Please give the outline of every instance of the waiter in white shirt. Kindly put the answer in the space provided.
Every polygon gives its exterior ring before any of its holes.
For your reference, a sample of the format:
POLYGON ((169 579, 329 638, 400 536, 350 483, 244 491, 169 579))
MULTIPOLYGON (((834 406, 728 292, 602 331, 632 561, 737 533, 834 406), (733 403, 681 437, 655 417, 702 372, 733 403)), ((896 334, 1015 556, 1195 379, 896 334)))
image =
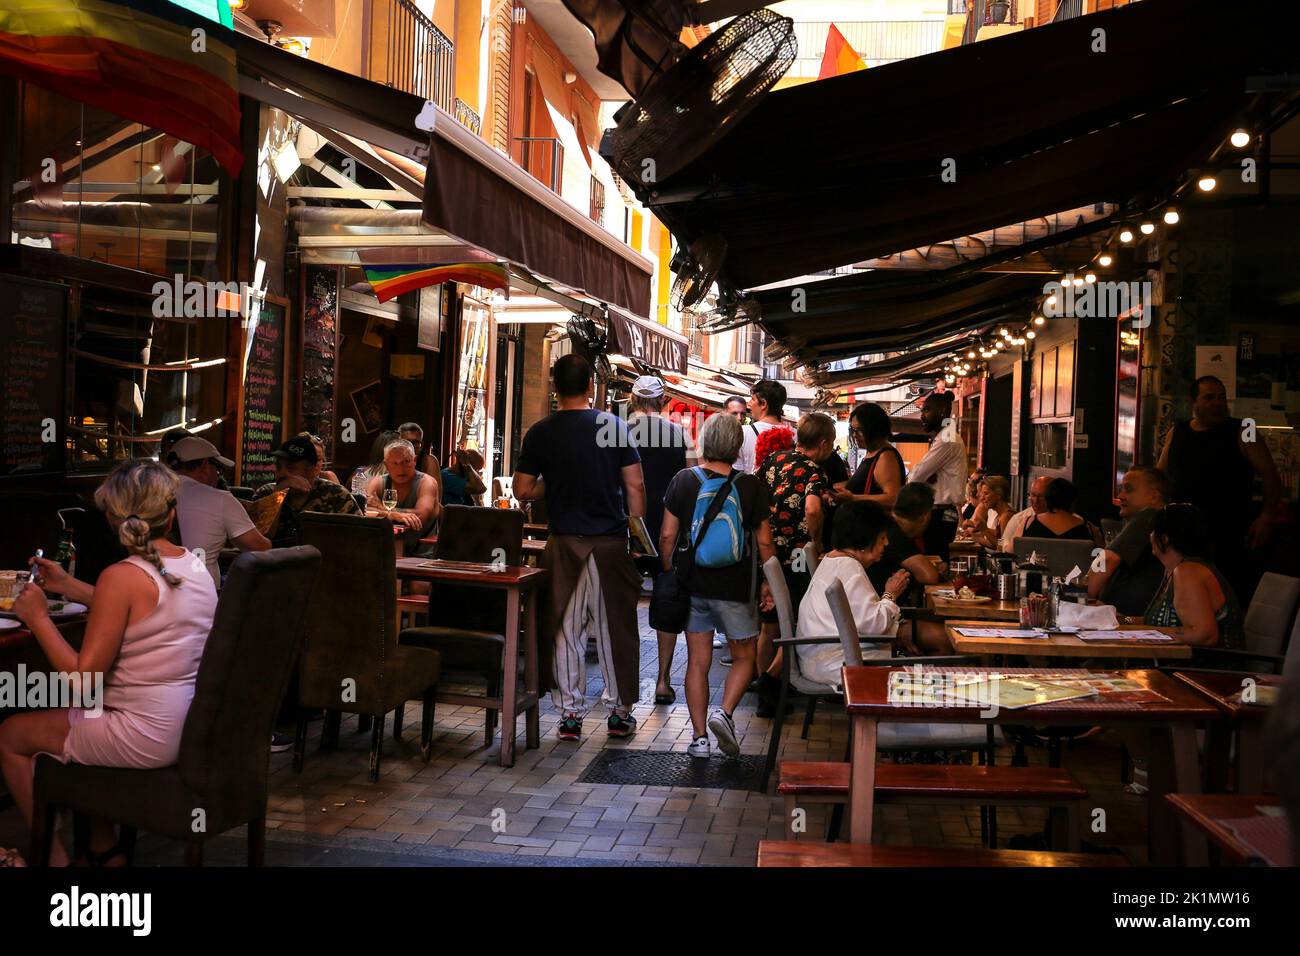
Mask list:
POLYGON ((922 426, 931 437, 929 449, 908 475, 909 483, 925 483, 933 486, 935 494, 934 509, 924 536, 925 553, 939 556, 946 562, 949 558, 949 547, 955 536, 961 508, 965 501, 965 477, 967 472, 966 449, 952 418, 953 394, 933 392, 923 402, 921 413, 922 426))

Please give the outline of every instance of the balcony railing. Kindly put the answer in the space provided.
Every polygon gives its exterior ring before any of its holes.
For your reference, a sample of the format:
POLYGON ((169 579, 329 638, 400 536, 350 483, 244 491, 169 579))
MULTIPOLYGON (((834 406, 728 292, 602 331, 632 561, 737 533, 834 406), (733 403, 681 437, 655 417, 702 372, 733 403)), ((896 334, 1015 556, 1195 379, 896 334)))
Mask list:
POLYGON ((590 219, 603 226, 605 218, 606 201, 605 186, 593 175, 590 181, 590 219))
POLYGON ((479 114, 468 106, 464 101, 457 97, 454 101, 454 118, 460 123, 476 135, 481 135, 481 122, 479 114))
POLYGON ((1075 18, 1083 15, 1083 0, 1059 0, 1053 18, 1053 22, 1061 21, 1067 19, 1075 18))
POLYGON ((390 86, 432 101, 451 114, 455 108, 454 77, 454 48, 451 40, 444 34, 409 0, 376 0, 370 48, 370 58, 373 78, 383 77, 383 82, 390 86))
POLYGON ((524 169, 555 192, 560 193, 564 149, 560 139, 553 137, 515 137, 515 141, 521 143, 521 164, 524 169))
MULTIPOLYGON (((943 47, 944 23, 941 19, 920 21, 838 21, 833 24, 869 67, 938 51, 943 47)), ((795 59, 786 75, 793 78, 818 77, 831 21, 802 21, 795 24, 796 38, 802 55, 795 59)))

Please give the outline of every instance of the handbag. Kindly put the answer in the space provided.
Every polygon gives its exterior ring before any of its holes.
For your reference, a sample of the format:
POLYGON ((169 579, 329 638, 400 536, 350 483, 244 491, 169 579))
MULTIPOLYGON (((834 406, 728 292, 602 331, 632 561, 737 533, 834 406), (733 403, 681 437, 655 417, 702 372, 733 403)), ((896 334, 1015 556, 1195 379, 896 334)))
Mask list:
POLYGON ((735 476, 734 469, 716 495, 703 519, 696 539, 686 548, 677 553, 673 569, 662 572, 655 577, 649 608, 649 623, 656 630, 674 634, 682 632, 688 623, 690 608, 690 593, 684 583, 693 569, 696 544, 705 537, 709 525, 720 511, 728 495, 735 476))

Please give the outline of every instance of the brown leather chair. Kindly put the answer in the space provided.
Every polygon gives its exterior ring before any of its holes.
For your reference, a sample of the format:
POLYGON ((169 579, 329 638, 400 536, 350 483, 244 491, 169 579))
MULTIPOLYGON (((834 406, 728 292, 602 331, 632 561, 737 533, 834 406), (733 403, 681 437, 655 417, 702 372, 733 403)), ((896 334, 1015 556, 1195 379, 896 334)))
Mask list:
POLYGON ((303 543, 315 546, 322 554, 321 575, 309 607, 307 635, 298 673, 298 700, 300 711, 294 750, 294 769, 302 770, 308 715, 324 708, 329 714, 322 735, 322 749, 336 744, 339 713, 350 713, 374 719, 371 729, 370 780, 378 779, 385 715, 396 710, 394 737, 400 738, 402 713, 406 700, 423 698, 421 749, 426 761, 431 753, 434 694, 441 670, 438 652, 421 647, 399 647, 396 620, 396 545, 391 523, 385 518, 303 513, 300 520, 303 543))
MULTIPOLYGON (((398 639, 402 645, 438 650, 444 670, 470 672, 485 678, 485 701, 500 697, 505 638, 505 595, 477 588, 437 585, 428 597, 429 626, 405 628, 398 639)), ((499 559, 507 566, 521 565, 524 516, 519 510, 451 505, 443 508, 436 553, 439 559, 490 563, 499 559)), ((485 745, 490 745, 495 735, 497 708, 485 706, 485 745)))
MULTIPOLYGON (((242 824, 248 824, 248 865, 263 864, 269 749, 275 716, 302 642, 306 621, 306 601, 320 566, 320 554, 312 546, 241 554, 234 562, 218 602, 214 622, 199 667, 193 700, 184 726, 177 765, 165 769, 137 770, 61 763, 50 755, 39 755, 35 763, 31 864, 46 865, 52 841, 56 807, 68 808, 76 814, 110 819, 121 823, 120 843, 131 863, 137 828, 184 840, 188 865, 201 865, 203 842, 242 824)), ((73 827, 81 843, 82 827, 73 827)))

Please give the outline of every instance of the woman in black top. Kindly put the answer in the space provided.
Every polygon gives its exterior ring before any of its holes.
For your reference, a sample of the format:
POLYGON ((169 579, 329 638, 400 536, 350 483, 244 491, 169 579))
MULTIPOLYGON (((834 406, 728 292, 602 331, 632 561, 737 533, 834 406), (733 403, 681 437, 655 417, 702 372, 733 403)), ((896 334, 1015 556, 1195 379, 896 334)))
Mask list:
POLYGON ((1066 479, 1056 478, 1049 482, 1045 494, 1047 510, 1033 518, 1025 527, 1022 537, 1082 540, 1090 540, 1094 537, 1087 523, 1071 511, 1077 497, 1075 486, 1066 479))
POLYGON ((889 440, 892 435, 892 428, 888 414, 878 405, 869 402, 858 405, 850 415, 850 433, 857 446, 868 453, 846 484, 844 490, 835 495, 837 505, 856 500, 872 501, 886 508, 891 508, 898 493, 906 481, 906 471, 901 455, 889 440))

